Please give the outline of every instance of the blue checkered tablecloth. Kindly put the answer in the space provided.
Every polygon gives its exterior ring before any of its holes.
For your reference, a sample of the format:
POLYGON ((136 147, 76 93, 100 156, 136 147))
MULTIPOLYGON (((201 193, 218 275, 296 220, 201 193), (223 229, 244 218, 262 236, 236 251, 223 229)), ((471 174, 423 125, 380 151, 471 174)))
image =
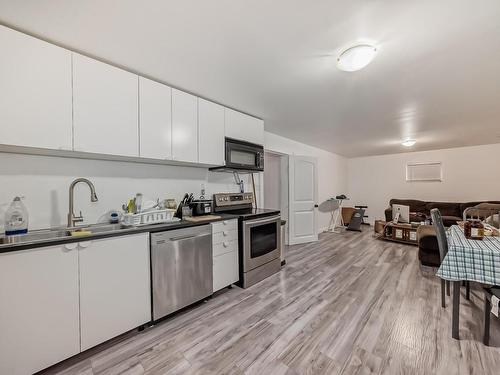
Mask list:
POLYGON ((437 273, 438 276, 446 280, 455 281, 467 280, 492 285, 500 285, 500 237, 486 237, 482 240, 472 240, 466 239, 463 231, 459 226, 455 225, 449 229, 447 237, 449 249, 437 273))

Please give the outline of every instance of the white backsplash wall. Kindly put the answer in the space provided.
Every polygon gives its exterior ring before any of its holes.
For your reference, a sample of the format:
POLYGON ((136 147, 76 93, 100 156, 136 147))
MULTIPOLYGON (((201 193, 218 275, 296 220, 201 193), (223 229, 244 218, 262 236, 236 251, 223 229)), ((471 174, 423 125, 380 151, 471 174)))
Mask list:
MULTIPOLYGON (((91 204, 89 188, 84 184, 78 184, 75 190, 75 213, 82 211, 85 223, 94 223, 99 221, 105 213, 112 209, 118 209, 138 192, 144 193, 145 198, 157 199, 175 198, 178 203, 186 192, 193 192, 197 199, 200 195, 201 185, 205 184, 207 199, 211 199, 211 194, 219 192, 238 192, 239 188, 234 182, 233 174, 209 172, 207 168, 186 167, 125 162, 27 155, 20 154, 0 153, 0 235, 4 230, 4 215, 13 198, 18 195, 26 196, 24 202, 29 212, 29 230, 66 225, 68 210, 68 191, 70 183, 77 177, 86 177, 94 183, 99 201, 91 204)), ((249 175, 240 175, 245 182, 245 191, 252 191, 249 175)), ((259 196, 259 178, 256 174, 256 191, 259 196)))

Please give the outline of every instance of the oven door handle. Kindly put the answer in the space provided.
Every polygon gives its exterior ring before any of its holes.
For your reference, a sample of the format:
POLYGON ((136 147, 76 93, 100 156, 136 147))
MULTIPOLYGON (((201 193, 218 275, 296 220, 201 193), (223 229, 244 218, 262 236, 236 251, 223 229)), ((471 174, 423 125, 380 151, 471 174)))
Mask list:
POLYGON ((274 216, 269 218, 257 220, 250 220, 245 222, 245 225, 252 226, 264 224, 269 223, 273 223, 271 222, 279 220, 282 218, 279 216, 274 216))

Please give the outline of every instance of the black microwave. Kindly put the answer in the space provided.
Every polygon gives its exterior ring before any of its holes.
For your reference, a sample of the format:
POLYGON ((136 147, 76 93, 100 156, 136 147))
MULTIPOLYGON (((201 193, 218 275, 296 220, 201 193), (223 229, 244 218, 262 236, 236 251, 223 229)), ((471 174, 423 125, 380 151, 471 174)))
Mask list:
POLYGON ((225 137, 225 164, 224 169, 230 169, 246 171, 256 171, 254 172, 264 171, 264 146, 244 141, 234 139, 225 137))

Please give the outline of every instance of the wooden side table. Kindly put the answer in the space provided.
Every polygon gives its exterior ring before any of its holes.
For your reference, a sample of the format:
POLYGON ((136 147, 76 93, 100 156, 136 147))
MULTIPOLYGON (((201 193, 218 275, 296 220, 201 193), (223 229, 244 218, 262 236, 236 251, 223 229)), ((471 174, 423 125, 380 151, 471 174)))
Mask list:
POLYGON ((417 230, 420 225, 402 224, 399 223, 395 224, 390 222, 385 225, 382 233, 379 238, 386 240, 408 244, 414 245, 418 245, 417 236, 417 230))

